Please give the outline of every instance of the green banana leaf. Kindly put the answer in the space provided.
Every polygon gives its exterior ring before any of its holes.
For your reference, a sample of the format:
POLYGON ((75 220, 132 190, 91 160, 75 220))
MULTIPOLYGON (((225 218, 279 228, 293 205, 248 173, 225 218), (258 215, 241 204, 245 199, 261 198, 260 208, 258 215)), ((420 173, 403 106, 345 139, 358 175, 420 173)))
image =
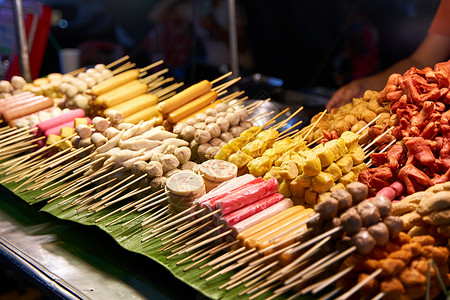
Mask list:
MULTIPOLYGON (((60 199, 46 204, 41 210, 61 219, 68 220, 89 226, 96 226, 107 233, 121 246, 129 251, 142 254, 152 259, 166 268, 176 277, 211 299, 230 299, 245 298, 237 296, 240 292, 246 289, 243 285, 229 291, 217 288, 227 282, 234 271, 216 277, 208 282, 199 277, 204 273, 210 269, 208 268, 200 269, 197 267, 209 261, 206 260, 197 266, 186 271, 182 270, 192 263, 188 261, 177 267, 176 262, 191 254, 182 255, 167 259, 171 252, 167 251, 163 252, 157 251, 163 247, 159 238, 153 238, 141 243, 142 235, 142 231, 140 223, 143 217, 140 218, 126 226, 122 225, 138 216, 142 212, 135 212, 131 213, 112 225, 108 226, 107 224, 119 217, 120 213, 108 216, 98 222, 95 221, 106 215, 114 210, 122 204, 118 203, 117 206, 112 205, 96 213, 85 211, 78 213, 74 207, 68 207, 68 205, 59 205, 60 199)), ((29 191, 24 193, 20 193, 13 190, 21 183, 5 184, 5 186, 29 204, 34 204, 43 200, 36 199, 42 192, 41 190, 29 191)), ((264 299, 272 293, 268 292, 257 298, 264 299)), ((308 296, 301 299, 310 299, 308 296)))

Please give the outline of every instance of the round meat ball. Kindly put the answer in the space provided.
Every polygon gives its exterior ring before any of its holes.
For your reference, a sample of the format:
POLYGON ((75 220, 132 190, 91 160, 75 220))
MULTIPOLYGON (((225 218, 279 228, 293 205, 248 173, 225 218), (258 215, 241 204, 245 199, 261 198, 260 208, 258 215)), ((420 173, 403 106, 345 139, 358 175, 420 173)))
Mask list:
POLYGON ((106 69, 105 65, 103 64, 96 64, 94 67, 94 68, 97 72, 101 72, 106 69))
POLYGON ((161 159, 161 163, 163 167, 163 172, 165 173, 176 168, 180 165, 180 163, 176 157, 172 154, 164 154, 161 159))
POLYGON ((226 118, 229 122, 231 127, 232 126, 235 126, 239 124, 240 120, 240 119, 239 115, 233 112, 231 113, 227 113, 226 118))
POLYGON ((174 152, 175 157, 177 158, 180 163, 180 164, 184 164, 188 162, 191 156, 191 149, 185 146, 184 146, 177 148, 174 152))
POLYGON ((146 172, 146 168, 147 164, 145 161, 137 161, 133 163, 132 168, 132 173, 140 176, 146 172))
POLYGON ((12 88, 12 87, 10 82, 6 80, 1 80, 0 83, 0 92, 10 93, 10 92, 12 88))
POLYGON ((164 154, 174 154, 175 152, 178 148, 176 145, 170 145, 164 150, 164 154))
POLYGON ((21 89, 26 85, 26 81, 23 77, 19 76, 12 76, 11 80, 11 84, 14 89, 21 89))
POLYGON ((196 118, 197 122, 205 122, 205 121, 207 117, 208 116, 204 113, 198 113, 195 116, 195 120, 196 118))
POLYGON ((184 127, 181 132, 180 135, 181 138, 187 141, 191 141, 194 139, 196 131, 194 127, 190 125, 188 125, 184 127))
POLYGON ((216 117, 212 116, 207 116, 205 120, 205 122, 207 125, 213 123, 215 123, 217 121, 216 117))
POLYGON ((69 84, 68 85, 66 89, 66 93, 65 91, 66 95, 70 98, 73 98, 78 92, 78 90, 76 86, 69 84))
POLYGON ((194 128, 198 129, 203 130, 206 128, 206 123, 202 122, 200 122, 196 124, 195 123, 194 128))
POLYGON ((212 147, 209 143, 202 143, 204 144, 200 144, 198 148, 198 155, 200 160, 203 161, 206 159, 206 154, 208 150, 208 149, 212 147))
POLYGON ((171 170, 166 173, 165 176, 167 178, 171 177, 171 176, 180 172, 181 172, 181 170, 176 168, 176 169, 171 170))
POLYGON ((226 112, 220 112, 215 116, 218 118, 222 117, 225 118, 227 114, 226 112))
POLYGON ((187 126, 189 126, 185 123, 180 123, 176 124, 173 128, 173 133, 179 135, 180 135, 182 130, 187 126))
POLYGON ((221 147, 219 146, 224 142, 219 138, 212 138, 209 143, 213 146, 221 147))
POLYGON ((229 132, 223 132, 222 134, 221 132, 220 139, 225 142, 229 142, 232 138, 233 140, 233 135, 229 132))
POLYGON ((248 121, 244 121, 242 122, 238 125, 242 127, 244 131, 252 127, 252 123, 248 121))
POLYGON ((187 119, 185 123, 188 125, 193 126, 198 123, 196 119, 194 118, 191 118, 187 119))
POLYGON ((215 108, 219 113, 222 112, 226 112, 227 108, 228 110, 228 105, 224 103, 220 103, 216 105, 215 108))
POLYGON ((234 136, 232 137, 237 137, 243 132, 243 128, 240 126, 234 126, 230 128, 230 133, 234 136))
POLYGON ((105 69, 101 71, 101 75, 104 81, 105 80, 106 80, 114 76, 114 75, 111 70, 107 69, 105 69))
POLYGON ((163 156, 163 154, 159 153, 154 153, 152 156, 151 161, 152 161, 160 162, 161 164, 161 160, 163 156))
POLYGON ((220 149, 218 146, 212 146, 208 148, 205 154, 205 158, 209 160, 212 159, 214 159, 215 156, 220 149))
POLYGON ((218 125, 221 131, 221 132, 225 132, 229 130, 230 125, 229 121, 226 118, 222 117, 218 117, 216 123, 218 125))
POLYGON ((236 110, 232 107, 228 107, 226 111, 228 113, 234 113, 235 111, 236 110))
POLYGON ((204 130, 196 130, 195 134, 194 139, 200 144, 208 143, 211 139, 211 135, 208 131, 204 130))
POLYGON ((96 80, 93 78, 89 76, 87 77, 86 77, 84 81, 89 89, 96 85, 96 80))
POLYGON ((209 108, 204 112, 209 116, 216 116, 218 112, 217 109, 213 108, 209 108))
POLYGON ((145 171, 147 174, 149 178, 158 177, 163 175, 163 167, 161 163, 157 161, 150 161, 146 166, 145 171))
POLYGON ((221 130, 218 124, 214 123, 212 123, 207 125, 205 130, 210 133, 211 137, 212 138, 216 138, 220 136, 221 132, 221 130))
POLYGON ((198 166, 195 162, 191 161, 189 161, 187 162, 181 166, 181 170, 194 170, 199 167, 198 166))
POLYGON ((167 179, 166 177, 160 176, 161 177, 156 177, 151 180, 150 183, 151 188, 153 191, 163 189, 165 186, 167 179))
POLYGON ((242 122, 246 120, 248 116, 248 111, 246 109, 242 108, 239 108, 235 110, 235 113, 239 115, 240 119, 240 122, 242 122))

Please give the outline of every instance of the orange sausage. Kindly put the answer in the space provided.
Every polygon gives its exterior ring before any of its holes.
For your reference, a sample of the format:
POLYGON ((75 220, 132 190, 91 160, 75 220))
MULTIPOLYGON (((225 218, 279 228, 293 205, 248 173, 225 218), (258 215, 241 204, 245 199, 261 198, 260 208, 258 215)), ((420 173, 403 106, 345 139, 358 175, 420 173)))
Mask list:
POLYGON ((258 224, 238 234, 236 238, 242 242, 242 243, 249 238, 254 235, 271 226, 278 223, 281 220, 289 217, 305 209, 305 207, 300 205, 296 206, 294 206, 258 224))
POLYGON ((35 112, 40 111, 40 110, 52 107, 54 103, 53 99, 45 97, 41 99, 18 106, 13 107, 9 109, 3 113, 3 116, 6 121, 10 121, 17 118, 28 115, 35 112))
POLYGON ((191 101, 196 98, 210 91, 212 86, 210 82, 206 80, 200 82, 191 86, 176 94, 170 98, 158 104, 158 109, 163 115, 167 114, 180 107, 191 101))
POLYGON ((271 226, 250 237, 244 241, 244 245, 248 248, 255 248, 258 241, 264 239, 269 236, 273 237, 281 233, 286 230, 286 228, 294 222, 296 222, 300 219, 303 219, 304 215, 309 214, 309 209, 305 209, 287 218, 282 219, 277 222, 271 226))
POLYGON ((294 229, 297 225, 301 222, 307 219, 310 215, 314 213, 313 209, 310 208, 303 211, 301 217, 294 222, 290 223, 269 235, 268 235, 261 239, 256 242, 256 249, 260 250, 268 247, 275 243, 286 241, 278 247, 286 246, 289 244, 294 242, 296 240, 292 238, 296 236, 301 232, 304 231, 306 227, 306 224, 300 227, 295 229, 294 229), (278 235, 290 229, 293 229, 291 232, 287 233, 281 237, 276 240, 272 242, 270 240, 274 238, 278 235))
POLYGON ((174 124, 176 123, 185 117, 197 112, 198 110, 203 108, 207 106, 212 102, 217 99, 217 92, 211 91, 200 96, 186 104, 170 112, 167 118, 170 123, 174 124))
POLYGON ((145 121, 153 119, 151 118, 156 118, 156 122, 155 122, 154 126, 161 125, 163 121, 163 119, 161 113, 157 110, 156 105, 149 107, 129 116, 125 118, 124 118, 123 122, 131 123, 136 124, 140 122, 141 121, 145 121))
POLYGON ((159 100, 157 96, 153 94, 148 94, 148 93, 133 98, 104 110, 105 116, 109 110, 114 110, 118 111, 122 113, 124 117, 127 117, 149 107, 153 106, 157 104, 159 100))
POLYGON ((99 96, 129 82, 138 79, 140 71, 136 69, 132 69, 119 74, 99 83, 93 87, 92 86, 91 92, 95 95, 99 96))

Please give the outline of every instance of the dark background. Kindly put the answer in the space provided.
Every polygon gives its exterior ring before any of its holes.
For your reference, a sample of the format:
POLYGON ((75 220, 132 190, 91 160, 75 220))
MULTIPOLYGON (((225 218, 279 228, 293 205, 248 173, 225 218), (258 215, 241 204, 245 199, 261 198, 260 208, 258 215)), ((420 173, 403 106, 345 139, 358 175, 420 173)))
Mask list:
MULTIPOLYGON (((282 80, 282 91, 309 91, 328 95, 338 87, 352 80, 376 72, 409 55, 425 36, 439 1, 435 0, 323 0, 308 1, 287 0, 236 0, 238 11, 238 29, 241 76, 251 76, 242 82, 251 94, 264 89, 270 94, 273 86, 264 81, 255 81, 251 75, 257 73, 282 80)), ((227 16, 227 0, 126 0, 46 0, 41 2, 52 7, 54 11, 53 24, 41 72, 42 76, 60 70, 56 49, 76 47, 82 49, 82 65, 90 65, 101 62, 108 63, 125 54, 129 54, 132 61, 141 67, 163 58, 166 66, 177 79, 186 83, 194 83, 204 79, 212 79, 226 72, 229 67, 227 52, 228 34, 226 26, 227 16), (221 46, 217 52, 210 44, 221 46)), ((281 102, 290 101, 278 88, 276 96, 281 102)))

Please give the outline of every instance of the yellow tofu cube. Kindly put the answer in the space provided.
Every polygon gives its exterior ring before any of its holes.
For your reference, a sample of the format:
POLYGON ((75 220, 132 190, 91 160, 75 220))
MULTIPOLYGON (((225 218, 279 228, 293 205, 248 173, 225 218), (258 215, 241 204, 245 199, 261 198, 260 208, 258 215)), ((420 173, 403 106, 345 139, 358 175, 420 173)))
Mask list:
POLYGON ((334 190, 341 189, 345 189, 345 188, 344 184, 340 183, 338 183, 334 185, 330 190, 330 192, 333 192, 334 190))
POLYGON ((332 186, 334 185, 334 181, 332 176, 329 174, 324 172, 320 172, 320 173, 312 178, 311 187, 312 189, 318 193, 323 193, 329 191, 332 186))
POLYGON ((299 154, 303 156, 305 159, 305 164, 303 170, 305 174, 310 176, 314 176, 320 173, 322 169, 321 163, 319 158, 318 157, 314 152, 310 151, 301 151, 299 154))
POLYGON ((60 130, 60 136, 61 138, 65 138, 70 136, 74 134, 75 133, 75 129, 71 127, 62 127, 60 130))
POLYGON ((325 200, 330 197, 331 193, 332 192, 326 192, 324 193, 320 193, 318 196, 318 203, 319 203, 325 200))
POLYGON ((340 158, 340 159, 336 161, 337 166, 340 168, 343 174, 350 172, 353 166, 353 160, 349 155, 345 155, 340 158))
POLYGON ((356 176, 357 178, 361 172, 367 169, 367 167, 365 163, 364 162, 359 164, 358 164, 354 166, 351 170, 356 176))
POLYGON ((332 163, 331 165, 327 167, 324 171, 332 176, 334 181, 336 181, 340 179, 342 175, 342 171, 340 167, 335 163, 332 163))
POLYGON ((359 135, 353 132, 349 131, 346 131, 341 134, 340 139, 344 140, 345 143, 348 149, 351 149, 359 145, 358 143, 359 139, 359 135))
POLYGON ((269 171, 264 174, 263 179, 267 180, 271 178, 274 178, 278 180, 276 181, 280 181, 281 179, 281 174, 280 176, 281 171, 281 167, 277 167, 273 166, 274 167, 271 167, 269 171))
POLYGON ((47 136, 46 144, 47 146, 55 144, 55 143, 60 141, 62 139, 59 135, 51 134, 47 136))
POLYGON ((290 155, 291 155, 289 151, 288 152, 284 152, 274 163, 275 166, 280 167, 283 162, 288 160, 290 159, 290 155))
POLYGON ((255 177, 259 177, 264 175, 265 173, 269 171, 272 166, 272 162, 273 162, 271 158, 267 156, 262 156, 254 159, 247 164, 248 169, 250 174, 254 175, 255 177))
POLYGON ((286 198, 290 198, 292 195, 290 189, 290 184, 291 180, 284 179, 279 183, 278 192, 281 194, 286 198))
POLYGON ((228 162, 230 162, 234 164, 239 168, 240 168, 248 164, 254 158, 240 150, 237 151, 237 152, 233 154, 228 158, 228 162))
POLYGON ((305 159, 298 154, 296 153, 295 153, 290 156, 290 160, 294 161, 296 163, 299 174, 300 174, 304 171, 303 170, 305 163, 305 159))
POLYGON ((74 121, 74 128, 75 128, 79 125, 81 124, 88 125, 88 120, 85 118, 75 118, 74 121))
POLYGON ((299 173, 297 166, 295 162, 291 160, 286 160, 288 161, 284 161, 281 165, 281 169, 282 169, 280 173, 282 179, 286 179, 291 180, 297 177, 299 173))
POLYGON ((349 183, 356 182, 357 180, 357 176, 351 171, 346 174, 342 176, 338 182, 343 184, 345 186, 349 184, 349 183))
POLYGON ((347 154, 352 158, 353 162, 353 165, 355 165, 363 163, 364 161, 365 154, 363 150, 360 146, 354 148, 347 154))
POLYGON ((325 147, 330 149, 334 154, 335 158, 335 161, 342 157, 344 155, 348 152, 348 149, 343 139, 335 139, 328 142, 324 145, 325 147))
POLYGON ((313 207, 318 203, 318 193, 310 188, 308 188, 305 192, 305 201, 308 206, 313 207))
POLYGON ((57 147, 61 150, 65 150, 69 148, 73 148, 71 140, 66 140, 62 142, 57 145, 57 147))
POLYGON ((321 144, 320 145, 314 148, 313 151, 316 153, 320 160, 322 168, 324 168, 328 166, 335 161, 335 156, 334 154, 329 147, 326 147, 321 144))

